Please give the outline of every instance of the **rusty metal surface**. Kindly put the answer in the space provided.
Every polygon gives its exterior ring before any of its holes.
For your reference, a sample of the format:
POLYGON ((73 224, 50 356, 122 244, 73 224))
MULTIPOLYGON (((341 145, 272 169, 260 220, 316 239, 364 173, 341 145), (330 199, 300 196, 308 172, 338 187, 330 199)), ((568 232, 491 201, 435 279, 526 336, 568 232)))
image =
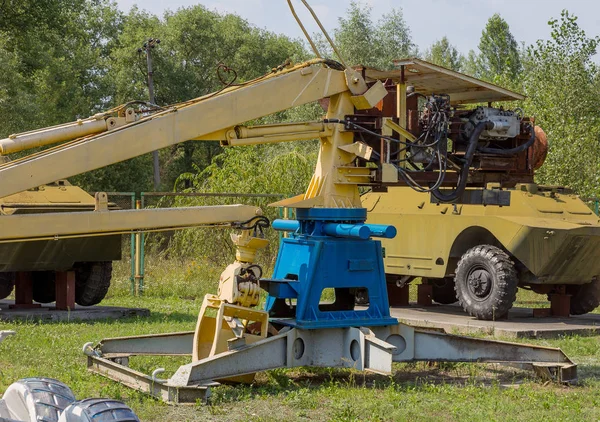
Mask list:
POLYGON ((188 403, 193 404, 199 401, 205 402, 210 396, 210 390, 208 386, 174 386, 163 380, 157 380, 147 375, 128 367, 98 356, 88 356, 87 364, 88 370, 121 383, 131 388, 151 395, 168 403, 179 404, 188 403))
POLYGON ((109 357, 127 355, 192 355, 194 332, 181 332, 141 336, 137 336, 103 339, 99 344, 97 348, 104 357, 109 357))
POLYGON ((434 93, 450 93, 452 104, 523 100, 525 96, 490 83, 450 70, 416 58, 394 60, 395 70, 381 71, 371 68, 362 69, 368 81, 390 79, 398 81, 404 72, 406 83, 414 86, 416 91, 424 95, 430 95, 434 93))
POLYGON ((418 290, 417 299, 417 303, 422 306, 432 306, 432 299, 433 285, 424 283, 422 283, 417 286, 418 290))
POLYGON ((478 320, 466 314, 460 306, 454 305, 440 305, 436 304, 432 307, 424 307, 413 305, 406 307, 391 308, 391 314, 401 322, 419 328, 425 327, 443 330, 448 333, 453 333, 475 335, 492 335, 503 338, 561 338, 565 336, 594 336, 600 334, 600 314, 590 314, 574 316, 567 318, 534 315, 534 309, 529 308, 513 307, 509 312, 508 319, 491 321, 478 320))

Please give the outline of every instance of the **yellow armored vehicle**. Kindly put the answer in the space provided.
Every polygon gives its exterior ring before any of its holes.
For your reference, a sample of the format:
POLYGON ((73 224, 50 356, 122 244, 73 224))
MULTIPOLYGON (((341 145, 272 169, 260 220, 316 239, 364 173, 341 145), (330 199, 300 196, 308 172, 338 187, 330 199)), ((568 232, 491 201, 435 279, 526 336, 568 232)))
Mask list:
MULTIPOLYGON (((524 99, 521 95, 417 59, 396 61, 397 70, 385 73, 372 69, 363 69, 364 76, 376 78, 388 77, 388 95, 377 108, 353 117, 350 127, 363 137, 383 158, 371 191, 361 197, 363 206, 368 209, 368 223, 395 225, 399 235, 393 239, 382 239, 386 275, 389 282, 401 287, 418 277, 432 286, 431 297, 442 305, 458 302, 466 312, 480 319, 496 319, 505 317, 515 301, 518 287, 555 298, 571 314, 584 314, 600 306, 600 220, 579 197, 565 188, 534 184, 534 172, 543 162, 547 149, 546 134, 518 109, 505 109, 496 102, 524 99)), ((390 288, 391 296, 399 289, 390 288)))
MULTIPOLYGON (((30 272, 32 300, 42 303, 54 302, 56 298, 56 271, 75 270, 75 302, 80 305, 87 306, 99 303, 105 296, 110 285, 112 270, 112 261, 121 259, 121 235, 29 240, 15 243, 0 243, 0 299, 6 298, 13 291, 16 272, 30 272)), ((66 179, 24 191, 0 199, 0 225, 3 216, 51 213, 94 211, 95 199, 82 189, 72 185, 66 179)), ((116 209, 116 205, 110 204, 109 208, 116 209)))

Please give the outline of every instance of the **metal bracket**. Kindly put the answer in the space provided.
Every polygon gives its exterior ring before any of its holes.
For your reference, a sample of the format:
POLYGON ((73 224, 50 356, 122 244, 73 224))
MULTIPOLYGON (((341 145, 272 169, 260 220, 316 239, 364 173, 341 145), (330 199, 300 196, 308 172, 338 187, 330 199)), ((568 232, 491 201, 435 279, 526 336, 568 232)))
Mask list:
POLYGON ((95 195, 95 207, 94 211, 108 211, 108 197, 106 192, 96 192, 95 195))

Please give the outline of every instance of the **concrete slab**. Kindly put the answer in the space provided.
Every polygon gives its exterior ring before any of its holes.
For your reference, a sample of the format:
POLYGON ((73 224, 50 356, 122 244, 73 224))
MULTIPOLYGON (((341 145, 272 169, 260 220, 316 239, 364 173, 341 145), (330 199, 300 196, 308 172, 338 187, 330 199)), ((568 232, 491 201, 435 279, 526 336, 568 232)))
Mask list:
POLYGON ((98 320, 101 319, 117 319, 136 316, 145 317, 150 315, 149 309, 141 308, 131 308, 107 306, 97 306, 85 307, 76 305, 74 310, 69 311, 57 310, 52 306, 44 306, 40 308, 22 309, 9 309, 9 306, 15 302, 8 300, 0 300, 0 320, 9 321, 21 320, 48 321, 98 320))
POLYGON ((481 321, 469 316, 457 305, 434 305, 430 307, 423 307, 416 305, 405 307, 397 307, 391 308, 391 314, 401 322, 414 326, 441 329, 448 333, 457 334, 483 334, 494 335, 498 337, 517 338, 554 338, 566 335, 578 335, 587 336, 600 334, 600 314, 589 314, 565 318, 553 317, 533 318, 533 308, 514 308, 510 310, 508 319, 497 321, 481 321))

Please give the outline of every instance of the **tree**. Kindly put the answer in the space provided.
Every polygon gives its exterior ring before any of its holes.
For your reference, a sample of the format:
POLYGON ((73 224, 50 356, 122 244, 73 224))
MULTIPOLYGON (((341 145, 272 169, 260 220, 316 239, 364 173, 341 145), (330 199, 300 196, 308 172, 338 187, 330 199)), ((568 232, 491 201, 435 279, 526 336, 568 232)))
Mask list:
POLYGON ((347 65, 362 65, 375 67, 383 70, 393 68, 393 59, 405 58, 416 53, 416 49, 411 39, 410 31, 403 17, 402 9, 393 9, 374 24, 371 18, 371 8, 352 1, 346 13, 346 17, 339 18, 339 25, 334 31, 334 42, 338 47, 347 65))
MULTIPOLYGON (((166 13, 162 18, 134 8, 123 19, 122 29, 117 34, 116 46, 111 52, 112 66, 106 78, 114 83, 113 106, 136 99, 147 100, 146 69, 145 58, 138 55, 137 50, 145 40, 152 37, 161 39, 161 43, 153 50, 154 78, 156 102, 161 105, 171 104, 188 100, 222 89, 226 83, 242 83, 268 72, 288 59, 299 60, 307 56, 301 43, 253 26, 238 16, 230 14, 220 14, 200 5, 166 13), (234 70, 228 73, 220 72, 221 81, 216 69, 220 63, 234 70)), ((207 167, 222 150, 217 142, 203 142, 189 141, 160 151, 162 189, 171 190, 178 175, 207 167)), ((138 180, 123 179, 123 182, 144 189, 148 188, 148 173, 145 156, 98 171, 89 176, 107 182, 112 174, 127 173, 132 165, 140 170, 138 180)), ((85 180, 86 185, 90 185, 91 181, 85 180)))
POLYGON ((551 29, 551 39, 538 42, 528 48, 524 74, 524 85, 528 99, 524 105, 528 113, 537 116, 537 122, 547 133, 550 147, 547 161, 537 174, 539 181, 545 183, 572 186, 579 194, 590 197, 599 195, 600 186, 600 118, 597 96, 600 74, 598 66, 591 58, 596 54, 600 37, 589 38, 577 23, 577 18, 563 10, 560 19, 554 19, 549 22, 551 29))
POLYGON ((384 70, 393 68, 393 60, 407 58, 418 55, 418 51, 414 43, 412 42, 410 30, 404 18, 403 13, 401 8, 397 9, 393 9, 382 17, 378 22, 375 31, 375 38, 374 42, 376 47, 377 57, 375 64, 376 68, 384 70))
POLYGON ((445 35, 441 40, 435 41, 425 54, 425 60, 452 70, 461 71, 463 66, 464 58, 453 45, 451 45, 447 37, 445 35))
POLYGON ((468 55, 464 59, 462 65, 462 72, 468 75, 475 76, 475 77, 480 76, 479 66, 478 61, 478 57, 477 53, 473 50, 469 50, 468 55))
POLYGON ((346 13, 346 17, 340 17, 338 20, 338 26, 334 31, 335 38, 334 41, 339 49, 347 65, 357 65, 374 66, 378 61, 377 54, 374 47, 375 37, 375 28, 371 18, 371 8, 366 6, 361 6, 358 2, 352 1, 346 13))
POLYGON ((29 0, 16 1, 8 0, 0 3, 0 34, 3 40, 0 44, 2 52, 5 83, 0 82, 0 122, 2 135, 57 123, 79 117, 86 117, 95 110, 104 108, 103 99, 107 97, 105 87, 102 82, 107 68, 107 54, 111 47, 111 36, 119 29, 120 15, 115 5, 107 0, 52 0, 41 2, 29 0))
POLYGON ((505 20, 498 14, 494 14, 488 21, 481 35, 479 46, 480 53, 479 58, 479 76, 488 80, 494 80, 500 77, 505 77, 512 80, 516 80, 522 69, 518 45, 510 31, 509 26, 505 20))

